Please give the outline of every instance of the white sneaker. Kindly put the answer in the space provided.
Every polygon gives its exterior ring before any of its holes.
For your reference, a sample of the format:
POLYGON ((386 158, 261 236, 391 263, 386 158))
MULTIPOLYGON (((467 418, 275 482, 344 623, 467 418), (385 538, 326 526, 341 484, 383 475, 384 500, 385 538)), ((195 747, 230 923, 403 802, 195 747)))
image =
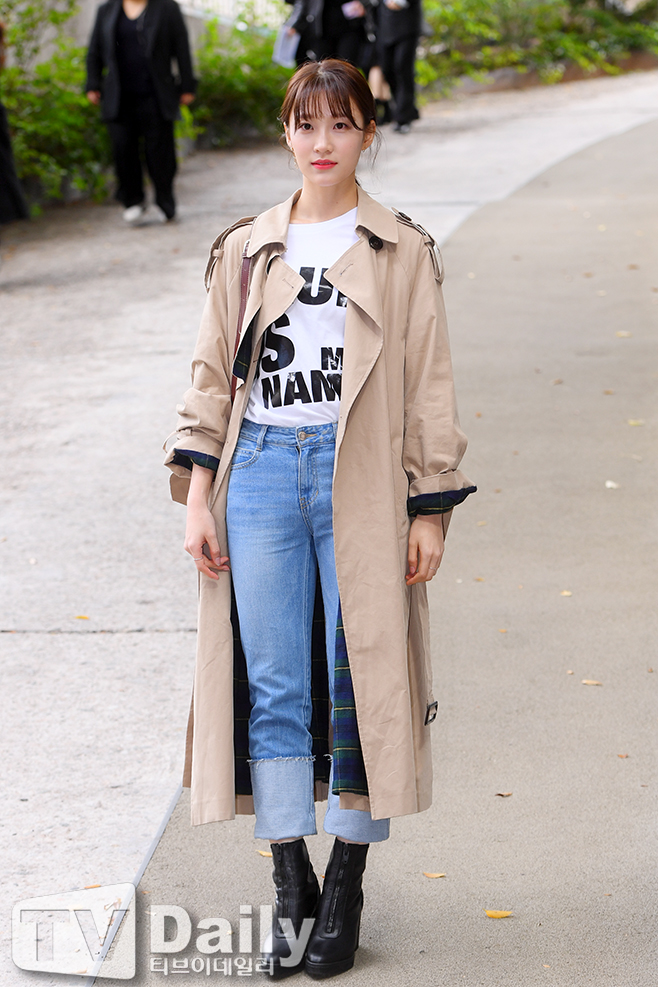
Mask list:
POLYGON ((130 225, 135 225, 142 217, 145 211, 143 204, 139 204, 126 208, 123 213, 123 218, 126 223, 130 225))

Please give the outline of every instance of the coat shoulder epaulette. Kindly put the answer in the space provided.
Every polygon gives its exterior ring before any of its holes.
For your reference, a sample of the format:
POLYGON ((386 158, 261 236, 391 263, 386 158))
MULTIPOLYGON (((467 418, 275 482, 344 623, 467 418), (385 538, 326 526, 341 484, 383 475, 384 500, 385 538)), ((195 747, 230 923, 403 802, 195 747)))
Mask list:
POLYGON ((442 284, 444 279, 444 270, 441 253, 439 248, 432 236, 419 224, 415 222, 407 215, 394 208, 393 211, 398 222, 417 231, 422 237, 424 242, 429 250, 433 265, 435 278, 439 284, 442 284))
POLYGON ((204 284, 207 292, 209 290, 211 277, 215 264, 222 251, 225 242, 228 236, 237 229, 253 224, 256 217, 244 217, 218 235, 211 246, 210 253, 204 277, 204 284))

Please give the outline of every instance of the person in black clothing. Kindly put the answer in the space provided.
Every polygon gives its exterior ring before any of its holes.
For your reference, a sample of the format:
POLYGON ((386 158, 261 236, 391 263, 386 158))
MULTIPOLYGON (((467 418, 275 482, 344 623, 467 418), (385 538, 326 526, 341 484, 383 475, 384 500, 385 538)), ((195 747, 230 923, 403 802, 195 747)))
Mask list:
POLYGON ((155 201, 167 220, 173 220, 176 210, 173 187, 176 165, 174 122, 179 116, 179 103, 189 105, 195 97, 196 81, 193 75, 187 32, 180 8, 176 0, 108 0, 99 7, 87 54, 87 95, 91 102, 99 104, 111 138, 118 184, 116 197, 124 206, 124 218, 131 223, 138 221, 144 211, 144 192, 140 145, 142 139, 146 166, 155 190, 155 201), (178 79, 172 75, 172 58, 177 62, 178 79))
POLYGON ((415 64, 416 50, 420 34, 422 13, 420 0, 384 0, 379 4, 378 33, 378 44, 380 65, 393 94, 393 117, 395 121, 395 130, 401 133, 408 133, 412 122, 418 118, 419 114, 415 104, 415 64))
MULTIPOLYGON (((24 199, 21 187, 16 173, 10 139, 8 120, 4 105, 0 101, 0 225, 29 217, 29 211, 24 199)), ((0 71, 4 67, 5 55, 4 37, 5 25, 0 21, 0 71)))
POLYGON ((371 0, 303 0, 299 0, 294 5, 293 15, 290 21, 290 27, 301 35, 296 58, 298 66, 307 61, 317 61, 331 57, 349 61, 367 74, 372 58, 375 35, 371 0))

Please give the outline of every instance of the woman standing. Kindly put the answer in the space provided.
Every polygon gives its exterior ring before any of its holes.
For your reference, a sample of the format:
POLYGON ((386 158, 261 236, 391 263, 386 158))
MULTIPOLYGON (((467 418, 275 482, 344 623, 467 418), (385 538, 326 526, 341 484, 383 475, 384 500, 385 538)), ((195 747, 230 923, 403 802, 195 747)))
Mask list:
POLYGON ((124 220, 131 224, 139 222, 145 209, 140 143, 142 143, 146 166, 155 190, 155 201, 167 221, 173 220, 176 212, 173 183, 177 168, 174 135, 174 121, 179 117, 179 104, 188 105, 193 101, 197 83, 193 75, 187 32, 179 4, 174 0, 108 0, 99 7, 87 54, 87 97, 92 103, 101 105, 103 119, 107 124, 111 140, 118 185, 116 197, 124 206, 124 220), (172 58, 176 60, 178 75, 172 75, 172 58))
POLYGON ((353 965, 363 901, 361 885, 369 844, 389 837, 389 817, 422 811, 431 804, 430 724, 437 712, 431 685, 426 586, 440 565, 451 508, 476 489, 457 468, 466 444, 456 420, 438 252, 429 234, 370 199, 354 178, 359 156, 375 140, 375 107, 371 92, 358 70, 345 61, 329 60, 304 64, 288 85, 281 113, 287 143, 303 176, 303 188, 285 202, 224 232, 214 243, 207 273, 208 299, 194 356, 192 387, 185 393, 174 443, 167 453, 174 499, 187 501, 186 547, 200 574, 200 621, 187 780, 192 785, 192 824, 232 818, 236 811, 256 813, 255 836, 272 842, 276 905, 271 954, 275 979, 304 968, 317 979, 343 972, 353 965), (323 827, 336 838, 321 894, 303 838, 316 832, 314 798, 329 798, 323 827), (250 276, 245 313, 240 302, 250 276))

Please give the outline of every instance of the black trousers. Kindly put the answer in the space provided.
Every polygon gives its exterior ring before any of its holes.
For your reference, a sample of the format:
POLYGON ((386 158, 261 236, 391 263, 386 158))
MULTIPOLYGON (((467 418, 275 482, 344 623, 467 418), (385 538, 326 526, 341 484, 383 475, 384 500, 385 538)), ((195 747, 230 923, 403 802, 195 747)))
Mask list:
POLYGON ((385 77, 391 89, 394 103, 393 114, 394 120, 400 124, 406 124, 418 119, 419 115, 415 103, 415 58, 418 39, 416 35, 409 35, 390 45, 382 45, 380 51, 381 67, 385 77))
POLYGON ((116 197, 127 208, 144 202, 144 190, 141 145, 147 170, 155 191, 155 201, 169 219, 175 215, 175 202, 173 194, 173 182, 177 167, 174 136, 174 123, 162 117, 155 96, 132 97, 122 102, 119 117, 107 124, 113 148, 115 168, 118 182, 116 197))

